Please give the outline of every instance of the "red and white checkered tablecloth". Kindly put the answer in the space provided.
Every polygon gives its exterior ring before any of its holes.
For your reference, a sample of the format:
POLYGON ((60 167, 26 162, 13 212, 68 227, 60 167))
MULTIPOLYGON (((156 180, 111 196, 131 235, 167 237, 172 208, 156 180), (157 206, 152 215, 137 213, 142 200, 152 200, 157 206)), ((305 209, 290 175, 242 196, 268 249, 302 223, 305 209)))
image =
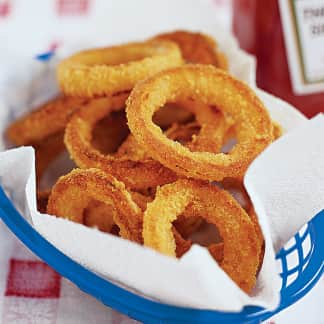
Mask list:
POLYGON ((48 324, 73 323, 78 324, 99 323, 130 324, 136 322, 103 305, 98 301, 82 292, 75 286, 67 280, 63 278, 51 268, 36 257, 14 237, 4 224, 0 220, 0 239, 1 243, 0 252, 0 297, 0 315, 0 324, 48 324))

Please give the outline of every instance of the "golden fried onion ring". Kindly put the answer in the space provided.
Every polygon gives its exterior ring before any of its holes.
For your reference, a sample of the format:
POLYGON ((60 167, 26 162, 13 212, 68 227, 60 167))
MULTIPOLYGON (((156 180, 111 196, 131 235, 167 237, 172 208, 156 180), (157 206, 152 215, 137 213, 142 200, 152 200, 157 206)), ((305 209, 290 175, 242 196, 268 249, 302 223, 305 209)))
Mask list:
POLYGON ((219 68, 226 70, 228 69, 228 64, 227 59, 223 53, 219 51, 217 44, 213 38, 205 34, 179 30, 177 31, 158 35, 153 39, 164 40, 169 40, 174 42, 180 47, 182 55, 185 60, 190 63, 207 64, 211 64, 219 68))
POLYGON ((156 41, 158 40, 139 43, 130 43, 123 45, 88 50, 77 53, 65 59, 58 65, 57 72, 57 77, 62 90, 66 94, 73 96, 88 97, 106 96, 126 91, 131 90, 137 82, 164 69, 174 67, 182 64, 182 58, 180 50, 176 44, 168 41, 156 41))
MULTIPOLYGON (((167 167, 182 175, 200 179, 219 181, 226 177, 241 177, 255 157, 267 147, 272 142, 272 124, 267 111, 261 102, 250 88, 223 71, 207 65, 187 65, 161 72, 137 84, 128 98, 126 111, 129 127, 137 142, 145 148, 152 157, 167 167), (169 139, 164 135, 159 127, 152 122, 152 117, 157 109, 169 101, 173 102, 186 100, 190 98, 204 102, 199 108, 204 107, 204 111, 211 105, 215 106, 225 114, 229 114, 236 124, 237 138, 238 142, 228 154, 221 153, 215 154, 207 152, 192 152, 187 148, 169 139)), ((195 109, 196 105, 191 106, 197 117, 202 114, 201 109, 195 109)))
POLYGON ((63 131, 72 113, 83 105, 86 101, 86 99, 59 96, 58 98, 53 99, 42 105, 30 113, 25 115, 11 124, 6 131, 7 136, 15 145, 30 145, 28 144, 39 142, 48 137, 61 131, 63 131))
POLYGON ((83 223, 83 217, 84 211, 88 206, 91 201, 96 200, 109 205, 113 205, 118 211, 113 214, 114 222, 120 229, 120 236, 135 242, 142 243, 142 220, 143 216, 141 210, 133 200, 131 195, 125 188, 124 184, 116 179, 112 176, 98 169, 90 169, 84 170, 80 169, 76 169, 66 175, 61 177, 53 187, 48 202, 47 209, 47 213, 53 215, 66 218, 74 222, 83 223))
MULTIPOLYGON (((220 264, 221 268, 245 291, 249 293, 254 286, 256 281, 256 275, 259 264, 259 259, 261 251, 261 246, 254 225, 249 216, 233 198, 230 194, 212 185, 193 180, 181 179, 174 183, 166 185, 158 189, 155 199, 152 203, 148 203, 147 208, 144 214, 143 225, 143 233, 144 245, 152 248, 164 254, 171 256, 176 256, 176 245, 174 236, 172 230, 172 223, 185 209, 189 205, 210 223, 216 225, 223 240, 223 259, 220 264)), ((218 253, 217 248, 214 254, 218 253)))
POLYGON ((145 189, 174 181, 178 178, 172 171, 164 167, 158 162, 153 160, 143 161, 137 161, 130 159, 126 156, 116 157, 112 154, 105 155, 93 147, 91 143, 93 127, 98 121, 107 116, 111 112, 115 110, 121 109, 124 105, 127 95, 119 95, 117 96, 109 97, 97 99, 93 99, 88 105, 84 106, 73 115, 65 130, 65 144, 72 158, 80 168, 97 168, 111 174, 119 180, 124 182, 128 188, 136 190, 145 189))

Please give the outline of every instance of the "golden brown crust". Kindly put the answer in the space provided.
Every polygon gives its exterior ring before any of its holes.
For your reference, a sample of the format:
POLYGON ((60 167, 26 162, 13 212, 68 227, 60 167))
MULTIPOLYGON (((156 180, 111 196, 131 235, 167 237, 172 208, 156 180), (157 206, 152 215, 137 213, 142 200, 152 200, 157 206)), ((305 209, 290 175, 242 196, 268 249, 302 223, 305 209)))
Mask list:
POLYGON ((115 155, 116 158, 123 158, 127 157, 129 159, 133 161, 143 161, 151 159, 151 157, 149 156, 147 151, 141 146, 137 142, 132 134, 131 133, 119 147, 115 155))
POLYGON ((92 98, 102 96, 109 96, 124 91, 130 91, 137 82, 161 70, 177 66, 182 64, 182 59, 180 51, 177 45, 171 42, 165 41, 149 41, 141 43, 130 43, 123 45, 88 50, 77 53, 64 60, 58 65, 57 72, 57 77, 62 90, 66 95, 92 98))
POLYGON ((220 264, 223 260, 224 256, 224 243, 220 242, 221 243, 215 243, 210 245, 208 248, 209 253, 211 254, 215 261, 220 264))
POLYGON ((133 200, 130 193, 126 190, 124 184, 116 179, 112 176, 98 169, 88 169, 86 170, 76 169, 66 175, 61 177, 53 187, 48 201, 47 212, 58 217, 63 217, 78 223, 83 223, 83 212, 92 200, 96 200, 109 205, 113 204, 118 212, 114 214, 114 223, 118 225, 121 237, 126 238, 135 242, 142 243, 142 237, 141 233, 142 225, 142 211, 133 200))
POLYGON ((181 50, 182 55, 187 62, 191 63, 206 64, 210 64, 222 69, 227 70, 228 68, 228 64, 226 56, 220 51, 215 40, 211 37, 207 35, 200 33, 191 32, 182 30, 166 33, 155 36, 154 39, 163 40, 167 40, 175 42, 179 46, 181 50))
POLYGON ((86 100, 81 98, 63 97, 58 97, 49 101, 38 108, 12 123, 5 132, 7 136, 15 145, 30 145, 28 144, 39 142, 52 135, 63 131, 72 113, 86 103, 86 100))
MULTIPOLYGON (((223 269, 244 291, 249 292, 254 287, 256 280, 256 274, 259 263, 259 257, 261 252, 261 248, 254 225, 247 213, 241 207, 231 196, 230 194, 212 185, 192 180, 187 180, 183 179, 171 184, 165 185, 158 190, 154 201, 148 204, 144 214, 143 225, 143 233, 144 245, 152 248, 164 254, 172 256, 176 256, 176 244, 172 230, 172 223, 185 209, 190 202, 192 208, 210 223, 216 225, 223 240, 223 259, 220 264, 223 269)), ((212 248, 212 252, 218 259, 218 252, 212 248)))
POLYGON ((272 126, 270 118, 266 109, 251 89, 240 81, 235 79, 228 74, 211 66, 203 65, 187 65, 161 72, 137 84, 128 98, 126 111, 129 127, 137 142, 148 150, 151 156, 167 167, 184 176, 215 181, 221 180, 225 177, 241 177, 255 157, 272 142, 272 126), (214 105, 225 114, 231 116, 236 124, 238 142, 229 154, 217 154, 202 152, 193 152, 180 144, 170 140, 162 133, 160 128, 152 123, 152 117, 154 112, 168 101, 174 102, 189 99, 202 101, 205 105, 214 105))

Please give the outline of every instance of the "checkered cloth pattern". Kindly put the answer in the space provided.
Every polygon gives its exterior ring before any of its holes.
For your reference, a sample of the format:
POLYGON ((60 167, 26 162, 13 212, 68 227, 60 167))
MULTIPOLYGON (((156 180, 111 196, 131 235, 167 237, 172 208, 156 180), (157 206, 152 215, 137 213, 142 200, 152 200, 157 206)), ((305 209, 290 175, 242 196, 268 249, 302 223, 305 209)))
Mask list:
POLYGON ((46 264, 36 257, 13 236, 0 220, 0 238, 1 242, 0 251, 0 297, 0 315, 0 324, 57 324, 70 323, 81 324, 96 323, 131 324, 136 322, 103 305, 98 301, 82 292, 70 282, 62 277, 46 264))

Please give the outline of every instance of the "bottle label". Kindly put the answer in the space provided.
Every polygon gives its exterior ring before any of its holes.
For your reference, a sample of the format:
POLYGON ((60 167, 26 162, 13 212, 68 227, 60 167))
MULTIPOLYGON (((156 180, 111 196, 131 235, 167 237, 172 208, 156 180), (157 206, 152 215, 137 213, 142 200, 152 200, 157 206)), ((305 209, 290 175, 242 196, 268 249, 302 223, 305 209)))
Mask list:
POLYGON ((282 22, 291 80, 294 92, 298 95, 309 94, 324 91, 324 0, 279 0, 280 13, 282 22))

